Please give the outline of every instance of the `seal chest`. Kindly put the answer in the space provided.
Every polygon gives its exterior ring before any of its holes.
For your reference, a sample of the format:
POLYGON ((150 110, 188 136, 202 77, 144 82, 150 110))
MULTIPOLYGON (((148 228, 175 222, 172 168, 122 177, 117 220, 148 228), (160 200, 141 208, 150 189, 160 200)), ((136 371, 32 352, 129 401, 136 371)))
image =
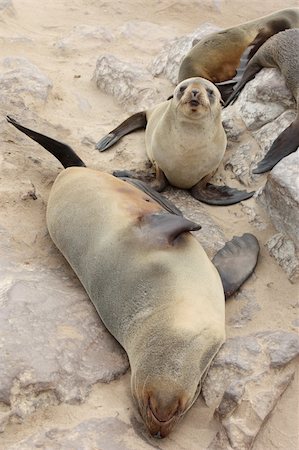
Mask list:
POLYGON ((160 105, 147 113, 148 122, 145 134, 147 154, 150 160, 158 165, 165 175, 170 184, 177 187, 187 189, 192 187, 206 176, 216 171, 223 157, 225 151, 227 140, 221 121, 220 93, 213 84, 206 80, 199 78, 186 80, 175 89, 173 99, 160 105))

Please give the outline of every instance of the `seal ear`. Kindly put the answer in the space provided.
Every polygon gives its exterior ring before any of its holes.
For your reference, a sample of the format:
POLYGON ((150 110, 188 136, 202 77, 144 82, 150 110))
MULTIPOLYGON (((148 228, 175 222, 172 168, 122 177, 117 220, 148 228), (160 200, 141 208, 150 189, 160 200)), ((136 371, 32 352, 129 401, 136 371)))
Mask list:
POLYGON ((142 230, 146 237, 160 244, 174 244, 175 239, 179 237, 182 233, 201 229, 201 226, 185 218, 185 217, 173 214, 163 213, 155 213, 143 217, 141 226, 142 230))

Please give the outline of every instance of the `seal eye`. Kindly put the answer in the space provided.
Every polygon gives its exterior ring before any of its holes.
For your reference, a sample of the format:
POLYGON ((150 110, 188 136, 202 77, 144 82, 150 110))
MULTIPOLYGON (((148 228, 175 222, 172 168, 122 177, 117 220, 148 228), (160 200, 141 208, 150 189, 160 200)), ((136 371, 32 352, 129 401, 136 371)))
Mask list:
POLYGON ((186 87, 187 86, 181 86, 179 90, 181 94, 182 93, 185 91, 186 87))
POLYGON ((207 88, 206 90, 209 97, 213 97, 214 96, 214 92, 211 88, 207 88))

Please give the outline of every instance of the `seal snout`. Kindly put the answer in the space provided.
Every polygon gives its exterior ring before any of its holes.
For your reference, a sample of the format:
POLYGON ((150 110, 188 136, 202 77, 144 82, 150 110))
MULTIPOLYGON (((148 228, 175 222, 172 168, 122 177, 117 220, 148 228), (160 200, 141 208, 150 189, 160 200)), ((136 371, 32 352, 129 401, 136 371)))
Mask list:
POLYGON ((150 394, 148 400, 146 408, 146 417, 145 421, 147 425, 149 431, 152 436, 158 438, 163 438, 167 436, 171 431, 183 413, 183 406, 180 397, 175 396, 175 397, 170 398, 167 396, 150 394))

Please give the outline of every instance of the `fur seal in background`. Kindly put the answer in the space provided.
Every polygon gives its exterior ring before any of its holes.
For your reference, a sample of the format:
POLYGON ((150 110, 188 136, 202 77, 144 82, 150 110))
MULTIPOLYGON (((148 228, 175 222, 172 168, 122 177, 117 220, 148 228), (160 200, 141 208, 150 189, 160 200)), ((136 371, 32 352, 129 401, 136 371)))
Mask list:
POLYGON ((207 79, 216 84, 221 93, 223 100, 226 100, 232 91, 232 87, 240 78, 248 61, 265 41, 273 35, 286 29, 299 27, 299 8, 281 10, 266 16, 226 29, 222 31, 213 33, 202 39, 189 51, 182 61, 179 71, 178 82, 191 77, 202 77, 207 79))
MULTIPOLYGON (((241 191, 224 186, 209 185, 208 181, 216 171, 223 157, 226 148, 227 140, 221 120, 221 99, 219 91, 211 82, 202 78, 192 78, 183 81, 174 90, 173 98, 158 105, 150 110, 135 114, 127 119, 98 142, 96 148, 101 151, 108 149, 123 136, 139 128, 146 128, 145 136, 147 156, 156 169, 156 180, 155 189, 162 191, 168 182, 173 186, 184 189, 189 189, 193 197, 205 203, 216 205, 229 205, 250 198, 254 192, 241 191)), ((119 171, 129 176, 128 172, 119 171)))
POLYGON ((295 119, 275 140, 264 158, 252 172, 258 174, 266 172, 270 170, 283 158, 296 150, 299 146, 299 28, 281 32, 270 38, 258 51, 250 61, 239 83, 236 85, 232 94, 227 101, 225 105, 226 106, 236 99, 240 92, 248 81, 254 78, 257 73, 264 67, 271 67, 278 68, 285 77, 286 84, 291 91, 297 103, 297 114, 295 119))
POLYGON ((62 162, 66 169, 59 174, 50 193, 47 209, 47 224, 51 238, 70 264, 82 283, 106 327, 125 349, 128 355, 131 367, 131 388, 133 397, 149 432, 155 437, 165 437, 194 402, 200 392, 202 379, 210 364, 225 339, 224 297, 234 292, 254 270, 260 248, 255 237, 249 234, 234 238, 217 253, 212 263, 197 240, 189 231, 199 229, 198 225, 177 214, 168 212, 163 206, 164 198, 159 204, 151 197, 130 184, 103 172, 85 168, 82 161, 70 147, 26 128, 8 116, 9 122, 43 146, 62 162), (67 167, 75 164, 82 167, 67 167))

